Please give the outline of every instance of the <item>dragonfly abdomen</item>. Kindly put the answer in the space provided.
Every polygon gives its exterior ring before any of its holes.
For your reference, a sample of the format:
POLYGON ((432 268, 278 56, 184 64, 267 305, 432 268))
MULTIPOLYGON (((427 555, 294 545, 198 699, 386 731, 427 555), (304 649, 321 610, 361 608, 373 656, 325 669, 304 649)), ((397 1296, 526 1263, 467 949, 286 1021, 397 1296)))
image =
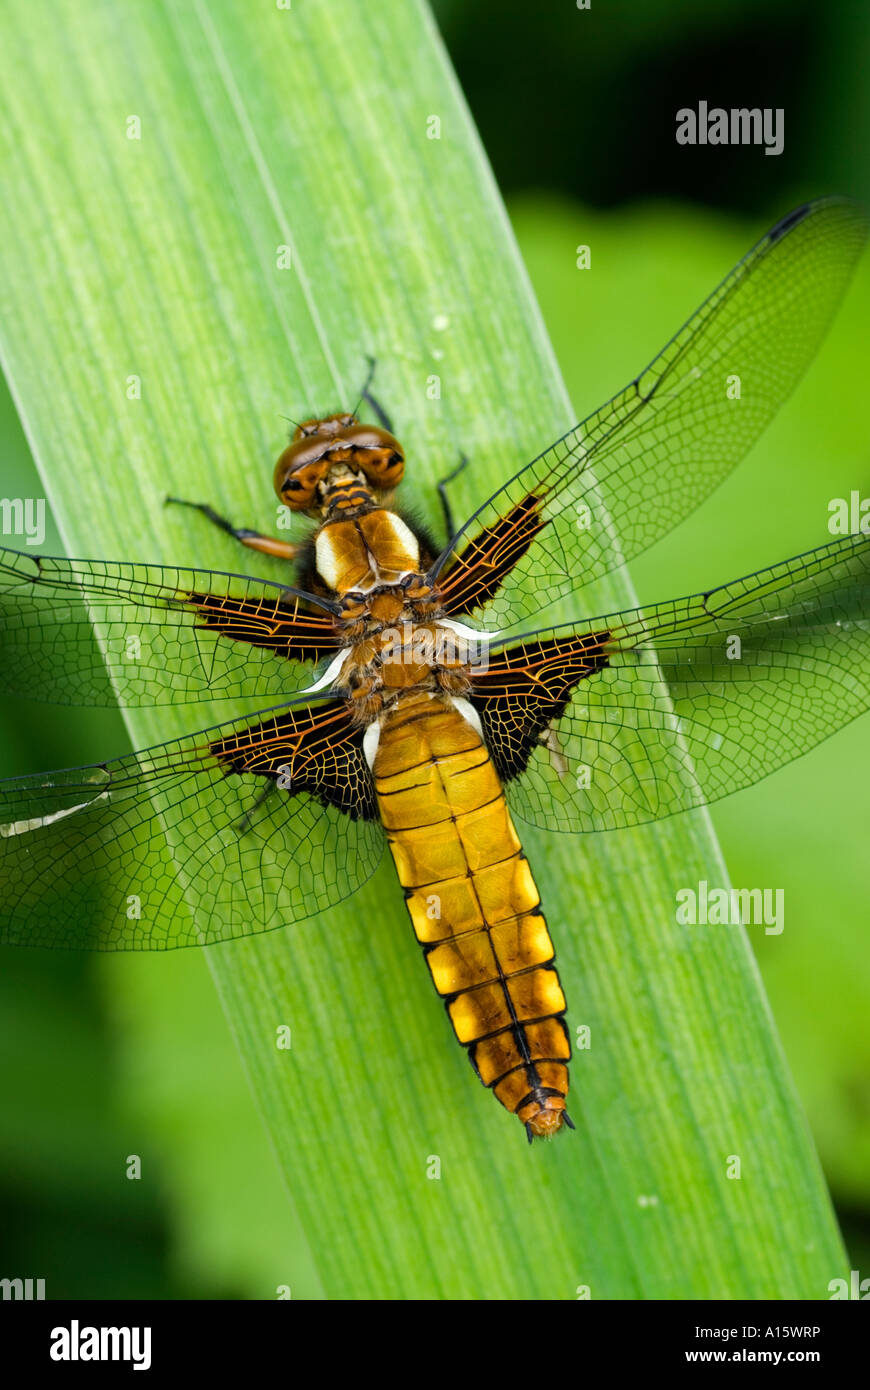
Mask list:
POLYGON ((529 1137, 554 1134, 563 1124, 568 1083, 569 1040, 563 1016, 567 1006, 553 962, 554 950, 532 874, 512 822, 501 785, 481 735, 461 710, 462 701, 412 694, 399 702, 383 721, 374 762, 374 781, 380 812, 415 931, 459 1042, 466 1046, 478 1076, 526 1126, 529 1137))

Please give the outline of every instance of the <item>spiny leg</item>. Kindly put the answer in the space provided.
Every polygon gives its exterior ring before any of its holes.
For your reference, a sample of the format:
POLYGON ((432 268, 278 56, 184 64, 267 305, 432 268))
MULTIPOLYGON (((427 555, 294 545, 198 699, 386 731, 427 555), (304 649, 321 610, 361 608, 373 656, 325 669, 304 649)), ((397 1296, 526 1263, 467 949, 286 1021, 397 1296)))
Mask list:
MULTIPOLYGON (((367 360, 369 365, 367 375, 360 394, 360 404, 364 399, 374 412, 380 425, 390 433, 394 433, 393 425, 389 416, 379 402, 372 394, 370 389, 376 370, 376 359, 368 355, 367 360)), ((357 415, 359 404, 353 413, 357 415)))
POLYGON ((235 527, 230 521, 220 515, 208 504, 167 496, 164 500, 164 504, 175 504, 189 507, 199 511, 213 524, 249 548, 284 560, 293 560, 298 556, 300 549, 299 544, 267 536, 248 528, 235 527))
POLYGON ((273 793, 279 789, 277 781, 270 780, 264 789, 260 792, 252 805, 234 824, 234 828, 240 839, 251 828, 255 815, 262 805, 272 797, 273 793))
POLYGON ((446 537, 449 544, 455 533, 452 511, 446 490, 448 485, 468 466, 469 460, 465 453, 460 453, 460 462, 452 472, 438 482, 437 489, 439 494, 446 531, 446 537))

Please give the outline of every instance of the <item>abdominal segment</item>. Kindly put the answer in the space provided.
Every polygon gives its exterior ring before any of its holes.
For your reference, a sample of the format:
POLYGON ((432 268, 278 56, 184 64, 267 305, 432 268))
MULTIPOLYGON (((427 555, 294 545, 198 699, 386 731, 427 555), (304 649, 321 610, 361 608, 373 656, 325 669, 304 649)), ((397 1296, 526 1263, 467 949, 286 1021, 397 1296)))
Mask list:
POLYGON ((435 986, 444 1001, 457 1038, 466 1047, 479 1078, 526 1126, 529 1137, 555 1133, 563 1124, 570 1046, 563 1015, 567 1006, 553 961, 554 951, 532 874, 511 820, 499 780, 481 736, 449 700, 416 695, 403 700, 384 719, 374 763, 376 798, 417 937, 423 946, 435 986))

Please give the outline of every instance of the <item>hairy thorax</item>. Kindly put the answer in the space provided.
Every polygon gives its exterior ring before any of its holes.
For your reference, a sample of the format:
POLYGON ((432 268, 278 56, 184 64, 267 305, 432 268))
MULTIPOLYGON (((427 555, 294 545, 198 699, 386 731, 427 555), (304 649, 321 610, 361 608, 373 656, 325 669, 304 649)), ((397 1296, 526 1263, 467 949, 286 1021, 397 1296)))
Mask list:
POLYGON ((347 648, 334 687, 352 701, 354 720, 366 726, 408 692, 427 692, 463 696, 470 690, 470 645, 459 624, 439 619, 436 600, 419 574, 407 588, 382 588, 368 596, 348 595, 345 600, 347 648))

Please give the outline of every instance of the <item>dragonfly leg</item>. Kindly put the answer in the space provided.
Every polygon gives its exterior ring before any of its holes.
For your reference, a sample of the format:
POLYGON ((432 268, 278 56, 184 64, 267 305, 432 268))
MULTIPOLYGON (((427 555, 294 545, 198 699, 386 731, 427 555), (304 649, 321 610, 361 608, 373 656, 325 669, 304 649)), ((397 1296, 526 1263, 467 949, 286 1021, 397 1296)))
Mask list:
POLYGON ((267 536, 248 528, 235 527, 230 521, 220 515, 208 504, 167 496, 164 503, 186 506, 200 511, 208 520, 247 547, 281 559, 292 560, 298 556, 300 546, 295 543, 267 536))
POLYGON ((270 780, 265 787, 258 795, 251 807, 235 822, 234 828, 240 839, 251 828, 255 815, 260 808, 272 795, 278 788, 278 782, 270 780))
POLYGON ((383 407, 370 391, 376 368, 376 359, 370 355, 367 360, 369 365, 367 376, 360 393, 360 402, 365 400, 374 412, 380 425, 390 433, 394 433, 392 421, 383 407))
POLYGON ((460 462, 452 472, 438 482, 437 487, 440 499, 448 543, 454 536, 455 530, 452 511, 447 493, 447 486, 468 466, 469 460, 465 453, 460 453, 460 462))

